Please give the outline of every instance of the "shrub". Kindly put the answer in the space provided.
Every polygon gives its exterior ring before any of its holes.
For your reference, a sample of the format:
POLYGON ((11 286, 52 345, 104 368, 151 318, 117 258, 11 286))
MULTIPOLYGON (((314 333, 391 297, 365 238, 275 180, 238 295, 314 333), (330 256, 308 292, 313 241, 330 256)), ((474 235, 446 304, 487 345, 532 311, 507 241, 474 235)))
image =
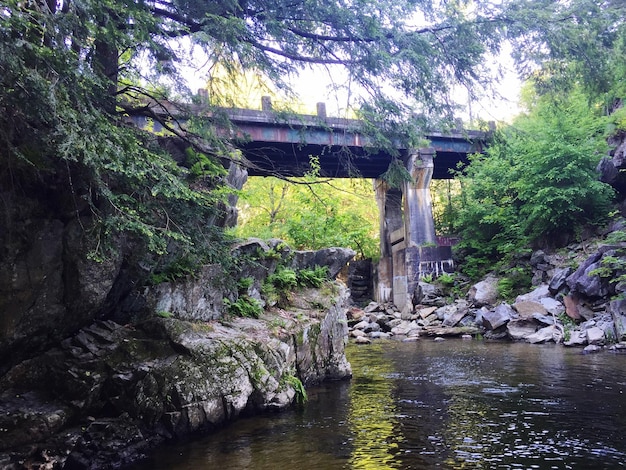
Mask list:
POLYGON ((321 286, 328 278, 328 266, 316 266, 312 269, 305 268, 297 272, 297 281, 299 286, 306 287, 313 287, 317 288, 321 286))

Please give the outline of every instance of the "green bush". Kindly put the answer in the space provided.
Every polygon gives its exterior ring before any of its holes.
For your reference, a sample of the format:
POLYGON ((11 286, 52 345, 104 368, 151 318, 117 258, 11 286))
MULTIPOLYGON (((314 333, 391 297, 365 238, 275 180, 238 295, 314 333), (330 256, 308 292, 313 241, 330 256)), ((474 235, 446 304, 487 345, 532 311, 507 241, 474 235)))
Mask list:
POLYGON ((225 297, 223 300, 229 314, 240 317, 253 318, 259 318, 263 311, 263 307, 259 301, 246 295, 241 295, 234 303, 225 297))
POLYGON ((311 270, 307 268, 300 270, 296 273, 298 285, 304 287, 313 287, 317 288, 321 286, 328 278, 328 266, 317 266, 311 270))
POLYGON ((285 290, 294 289, 298 284, 298 280, 296 272, 292 269, 288 268, 280 267, 273 274, 268 277, 266 282, 272 285, 279 290, 285 290))

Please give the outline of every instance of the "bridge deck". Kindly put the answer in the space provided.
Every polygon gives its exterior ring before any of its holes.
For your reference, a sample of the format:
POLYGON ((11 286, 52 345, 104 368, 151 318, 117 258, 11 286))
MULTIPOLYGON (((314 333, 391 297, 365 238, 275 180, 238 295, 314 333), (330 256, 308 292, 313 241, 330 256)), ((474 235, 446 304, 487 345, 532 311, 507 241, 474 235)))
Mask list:
MULTIPOLYGON (((248 171, 251 176, 278 174, 285 176, 301 176, 309 170, 309 157, 313 155, 319 158, 321 175, 329 177, 351 177, 376 178, 385 172, 393 157, 390 153, 373 149, 369 139, 358 131, 361 122, 357 120, 327 117, 324 111, 321 115, 291 115, 287 117, 271 110, 257 110, 233 108, 220 110, 234 125, 238 139, 232 139, 252 165, 248 171)), ((481 131, 467 130, 457 130, 449 133, 429 132, 426 136, 435 152, 433 179, 448 179, 452 177, 449 170, 457 168, 458 162, 467 162, 469 154, 480 152, 487 134, 481 131)), ((184 113, 202 116, 210 115, 209 107, 199 104, 184 111, 175 105, 160 103, 152 110, 157 113, 166 109, 181 122, 185 121, 184 113)), ((399 143, 396 148, 402 156, 407 150, 399 143)), ((140 118, 133 117, 134 121, 141 126, 140 118)), ((160 131, 159 126, 155 123, 154 131, 160 131)))

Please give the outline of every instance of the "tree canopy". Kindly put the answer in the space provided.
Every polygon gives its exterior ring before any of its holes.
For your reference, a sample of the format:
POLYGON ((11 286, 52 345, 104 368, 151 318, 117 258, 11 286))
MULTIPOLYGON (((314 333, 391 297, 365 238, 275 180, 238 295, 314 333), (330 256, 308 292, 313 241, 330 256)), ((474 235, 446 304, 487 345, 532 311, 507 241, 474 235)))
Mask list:
POLYGON ((624 2, 609 0, 471 2, 466 0, 335 0, 322 2, 310 0, 80 0, 4 0, 0 6, 0 154, 3 161, 0 178, 3 188, 25 193, 63 188, 69 198, 50 197, 47 203, 61 205, 64 213, 94 218, 93 240, 128 232, 138 235, 157 253, 167 252, 172 242, 192 247, 210 240, 213 224, 219 217, 225 177, 220 162, 238 158, 226 142, 205 125, 198 140, 162 119, 170 133, 161 137, 130 126, 124 118, 127 111, 150 113, 142 104, 142 98, 185 100, 183 72, 184 59, 199 57, 236 75, 250 70, 261 75, 276 87, 290 90, 289 78, 304 66, 341 67, 358 92, 354 107, 382 146, 402 134, 416 140, 426 125, 454 116, 453 90, 459 86, 471 91, 489 82, 488 59, 497 53, 504 37, 517 42, 518 62, 556 83, 558 79, 578 80, 600 92, 624 92, 616 84, 623 83, 624 65, 614 53, 624 50, 624 2))

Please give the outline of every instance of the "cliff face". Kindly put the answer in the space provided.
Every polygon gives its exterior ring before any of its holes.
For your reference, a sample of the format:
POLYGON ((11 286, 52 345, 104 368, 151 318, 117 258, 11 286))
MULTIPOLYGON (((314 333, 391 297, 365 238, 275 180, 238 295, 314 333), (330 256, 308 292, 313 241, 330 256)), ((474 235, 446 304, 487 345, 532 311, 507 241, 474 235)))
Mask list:
POLYGON ((6 208, 4 228, 0 233, 0 245, 3 255, 0 259, 0 361, 0 375, 6 372, 7 368, 23 359, 34 355, 92 321, 98 313, 120 272, 122 257, 118 255, 99 263, 88 259, 86 254, 89 250, 84 234, 90 223, 88 219, 79 220, 67 217, 42 204, 40 200, 26 197, 16 200, 15 194, 6 193, 1 196, 6 208))
POLYGON ((195 322, 155 316, 141 324, 123 326, 111 321, 100 321, 82 329, 45 353, 16 366, 0 380, 0 428, 2 432, 0 464, 3 468, 28 468, 48 461, 74 468, 102 468, 129 463, 163 440, 216 429, 222 424, 241 415, 269 409, 281 409, 291 404, 301 391, 299 383, 350 377, 351 371, 343 352, 347 331, 345 303, 348 297, 345 288, 335 285, 333 297, 326 297, 329 309, 317 304, 319 296, 312 291, 300 293, 298 308, 271 310, 258 319, 232 318, 211 322, 195 322))
MULTIPOLYGON (((330 279, 319 289, 302 289, 283 298, 280 307, 268 304, 259 319, 243 318, 226 313, 229 300, 234 303, 241 294, 259 299, 262 282, 275 271, 279 263, 295 271, 325 264, 333 278, 354 254, 351 250, 331 249, 314 252, 295 252, 277 242, 271 247, 257 240, 232 249, 240 269, 238 276, 254 279, 247 292, 237 292, 237 279, 227 280, 225 271, 216 265, 204 266, 187 278, 145 287, 141 282, 142 267, 127 240, 119 240, 119 250, 106 261, 94 261, 87 255, 94 247, 88 207, 77 207, 64 183, 56 186, 47 180, 45 185, 21 186, 19 191, 0 186, 3 222, 0 233, 0 468, 106 468, 128 464, 161 441, 213 429, 243 414, 283 408, 302 396, 303 384, 349 377, 351 372, 343 351, 348 329, 345 315, 348 298, 346 289, 330 279)), ((246 176, 233 172, 239 186, 246 176)), ((231 223, 233 212, 223 211, 229 215, 222 223, 231 223)))

